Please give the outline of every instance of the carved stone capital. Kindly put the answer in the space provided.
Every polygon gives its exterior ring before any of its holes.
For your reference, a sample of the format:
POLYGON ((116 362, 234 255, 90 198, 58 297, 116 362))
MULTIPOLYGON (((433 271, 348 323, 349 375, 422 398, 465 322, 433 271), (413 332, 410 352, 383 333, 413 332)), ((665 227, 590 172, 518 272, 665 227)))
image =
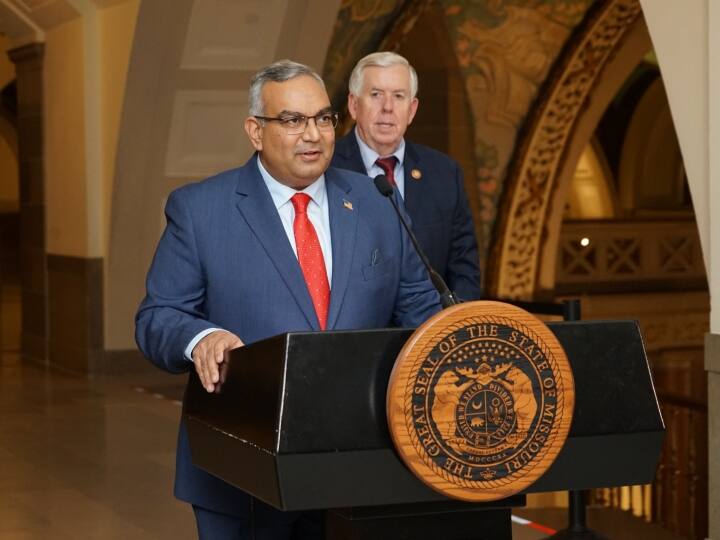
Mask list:
POLYGON ((8 49, 7 54, 10 60, 15 64, 18 71, 36 69, 41 68, 44 54, 45 43, 31 43, 9 50, 8 49))

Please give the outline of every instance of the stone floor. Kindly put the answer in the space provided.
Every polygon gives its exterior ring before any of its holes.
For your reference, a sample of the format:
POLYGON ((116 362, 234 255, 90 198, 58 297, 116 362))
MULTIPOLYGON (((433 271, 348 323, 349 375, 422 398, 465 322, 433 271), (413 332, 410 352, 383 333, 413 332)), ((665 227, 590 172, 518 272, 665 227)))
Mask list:
POLYGON ((181 410, 177 403, 136 391, 135 387, 148 381, 125 377, 108 380, 90 380, 46 372, 38 368, 22 366, 16 354, 4 354, 0 366, 0 514, 0 538, 7 540, 34 539, 194 539, 194 521, 188 509, 171 496, 176 425, 181 410))

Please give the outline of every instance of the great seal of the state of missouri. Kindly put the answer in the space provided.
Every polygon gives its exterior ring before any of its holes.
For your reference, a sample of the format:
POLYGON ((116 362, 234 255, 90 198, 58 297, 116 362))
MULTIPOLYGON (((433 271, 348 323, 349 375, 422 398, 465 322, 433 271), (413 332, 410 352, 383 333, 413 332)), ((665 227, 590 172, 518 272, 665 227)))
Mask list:
POLYGON ((402 459, 415 475, 432 488, 450 497, 471 501, 490 501, 507 497, 526 489, 547 470, 559 453, 568 435, 574 407, 574 384, 569 361, 556 337, 541 320, 520 308, 499 302, 477 301, 454 306, 437 314, 416 330, 400 352, 390 378, 387 395, 387 416, 393 441, 402 459))

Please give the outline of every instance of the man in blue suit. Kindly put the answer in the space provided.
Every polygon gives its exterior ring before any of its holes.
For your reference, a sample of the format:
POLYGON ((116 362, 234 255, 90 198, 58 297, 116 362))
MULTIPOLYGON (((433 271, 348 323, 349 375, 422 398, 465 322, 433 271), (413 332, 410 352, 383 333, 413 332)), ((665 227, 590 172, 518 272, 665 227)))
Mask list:
MULTIPOLYGON (((289 331, 417 326, 439 310, 439 300, 390 205, 363 175, 328 167, 332 155, 337 114, 333 112, 321 78, 306 66, 285 60, 262 69, 250 83, 250 114, 244 126, 256 152, 244 166, 178 189, 169 196, 166 207, 167 226, 160 241, 147 280, 147 293, 136 316, 136 339, 143 353, 160 368, 175 374, 195 369, 206 391, 214 392, 219 379, 219 367, 227 350, 289 331)), ((323 514, 279 512, 193 465, 185 427, 181 422, 177 451, 175 495, 193 505, 200 539, 323 538, 323 514)))
POLYGON ((368 55, 359 61, 352 72, 349 85, 348 109, 356 124, 355 129, 337 142, 332 165, 372 176, 384 174, 395 183, 403 198, 406 210, 412 220, 412 228, 434 269, 440 273, 454 292, 463 300, 476 300, 481 296, 478 251, 473 222, 464 188, 463 173, 457 162, 445 154, 404 139, 406 128, 412 121, 418 108, 418 81, 416 72, 404 57, 392 52, 381 52, 368 55))

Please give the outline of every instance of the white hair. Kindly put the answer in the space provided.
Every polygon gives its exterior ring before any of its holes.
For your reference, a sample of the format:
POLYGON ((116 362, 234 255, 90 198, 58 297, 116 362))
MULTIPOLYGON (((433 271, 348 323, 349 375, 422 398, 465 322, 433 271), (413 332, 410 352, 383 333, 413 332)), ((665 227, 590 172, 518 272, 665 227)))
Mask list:
POLYGON ((278 61, 263 68, 253 76, 250 82, 249 97, 249 114, 252 116, 260 116, 264 115, 264 104, 262 100, 262 89, 267 82, 284 82, 303 75, 309 76, 315 79, 325 88, 324 82, 319 74, 309 66, 285 59, 278 61))
POLYGON ((376 52, 363 57, 356 65, 351 74, 349 84, 349 90, 352 95, 359 96, 362 91, 364 80, 364 70, 368 67, 388 67, 396 65, 402 65, 407 67, 409 72, 411 99, 417 95, 418 87, 418 77, 416 71, 408 61, 402 56, 393 52, 376 52))

